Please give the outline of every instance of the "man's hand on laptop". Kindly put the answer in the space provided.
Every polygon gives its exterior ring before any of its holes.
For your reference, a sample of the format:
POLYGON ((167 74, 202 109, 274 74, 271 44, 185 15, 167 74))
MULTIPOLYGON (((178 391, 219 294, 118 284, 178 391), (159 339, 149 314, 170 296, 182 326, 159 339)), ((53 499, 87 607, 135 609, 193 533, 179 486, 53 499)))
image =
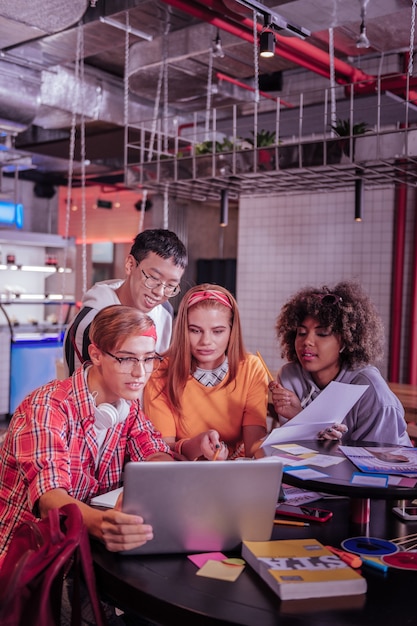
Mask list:
POLYGON ((110 551, 115 552, 137 548, 153 538, 153 533, 152 526, 145 524, 142 516, 133 515, 122 512, 121 508, 122 502, 122 494, 120 494, 116 506, 103 512, 101 527, 102 537, 106 547, 110 551))

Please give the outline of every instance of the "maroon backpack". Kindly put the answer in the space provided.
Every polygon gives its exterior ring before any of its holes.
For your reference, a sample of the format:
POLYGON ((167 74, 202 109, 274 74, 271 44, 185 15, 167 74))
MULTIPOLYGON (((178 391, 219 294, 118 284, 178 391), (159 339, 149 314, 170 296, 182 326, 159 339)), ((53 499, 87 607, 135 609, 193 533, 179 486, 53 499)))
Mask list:
POLYGON ((72 624, 81 624, 81 612, 79 586, 82 575, 86 585, 97 626, 104 626, 105 622, 97 593, 88 533, 78 506, 72 503, 48 512, 48 516, 44 519, 22 523, 14 533, 0 571, 0 625, 5 626, 27 626, 27 624, 38 624, 44 626, 59 626, 60 622, 62 589, 64 576, 71 570, 74 582, 74 598, 72 606, 72 624))

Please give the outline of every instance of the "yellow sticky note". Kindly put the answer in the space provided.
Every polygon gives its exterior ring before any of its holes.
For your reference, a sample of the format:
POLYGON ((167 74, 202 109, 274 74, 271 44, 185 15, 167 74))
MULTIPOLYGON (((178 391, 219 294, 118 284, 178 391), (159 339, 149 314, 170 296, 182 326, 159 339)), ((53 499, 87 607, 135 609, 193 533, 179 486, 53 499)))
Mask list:
POLYGON ((240 566, 233 564, 228 564, 220 561, 208 560, 196 573, 197 575, 232 582, 236 580, 244 569, 244 565, 240 566))

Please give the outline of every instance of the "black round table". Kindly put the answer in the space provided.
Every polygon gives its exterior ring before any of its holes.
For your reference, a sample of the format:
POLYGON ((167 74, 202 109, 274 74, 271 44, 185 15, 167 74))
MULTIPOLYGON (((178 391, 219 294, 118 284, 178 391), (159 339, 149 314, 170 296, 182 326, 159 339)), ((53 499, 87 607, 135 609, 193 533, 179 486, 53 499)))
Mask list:
MULTIPOLYGON (((327 477, 303 480, 286 472, 282 481, 290 485, 309 490, 338 495, 348 496, 352 498, 375 498, 389 500, 400 500, 417 498, 417 484, 411 487, 402 487, 394 485, 389 485, 385 487, 378 486, 353 484, 351 481, 353 473, 361 471, 339 450, 340 443, 336 441, 325 441, 313 440, 292 442, 322 454, 341 457, 345 460, 341 463, 323 468, 311 465, 315 469, 323 473, 327 477)), ((346 442, 342 445, 365 447, 399 447, 388 444, 377 444, 363 441, 361 442, 346 442)), ((271 446, 266 446, 263 450, 267 456, 275 455, 279 457, 279 450, 271 446)), ((309 466, 307 458, 304 465, 309 466)))
MULTIPOLYGON (((145 616, 163 626, 180 624, 184 626, 225 625, 258 626, 352 626, 410 626, 416 624, 417 614, 414 592, 417 582, 417 573, 393 569, 385 573, 363 566, 361 572, 367 578, 368 590, 365 595, 280 602, 279 598, 248 565, 238 579, 233 583, 196 576, 197 567, 184 555, 152 556, 123 556, 108 552, 101 544, 93 542, 93 554, 99 590, 123 610, 132 614, 145 616)), ((333 510, 333 518, 325 523, 312 524, 308 527, 275 526, 272 539, 288 539, 314 537, 324 544, 339 547, 343 539, 360 535, 362 529, 349 519, 349 498, 324 500, 319 506, 333 510)), ((368 526, 368 536, 392 539, 417 531, 417 522, 403 522, 380 500, 373 500, 371 520, 368 526)))

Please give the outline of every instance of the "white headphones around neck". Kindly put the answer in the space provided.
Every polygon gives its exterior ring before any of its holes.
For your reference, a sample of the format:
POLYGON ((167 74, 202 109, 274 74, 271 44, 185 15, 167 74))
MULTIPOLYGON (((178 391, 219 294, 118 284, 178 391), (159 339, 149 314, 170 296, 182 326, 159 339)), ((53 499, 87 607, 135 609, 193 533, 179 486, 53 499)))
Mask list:
POLYGON ((96 426, 104 428, 111 428, 124 421, 130 413, 130 403, 123 399, 120 399, 115 406, 115 405, 108 403, 102 403, 95 407, 96 426))

